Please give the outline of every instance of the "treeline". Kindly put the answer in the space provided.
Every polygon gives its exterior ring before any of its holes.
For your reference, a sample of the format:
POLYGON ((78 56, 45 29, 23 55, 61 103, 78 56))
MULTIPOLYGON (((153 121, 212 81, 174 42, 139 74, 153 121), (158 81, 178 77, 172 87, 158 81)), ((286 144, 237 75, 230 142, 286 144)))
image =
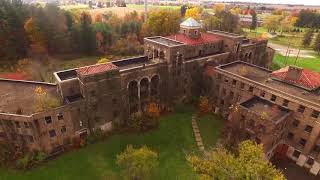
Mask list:
POLYGON ((0 0, 0 54, 1 60, 15 60, 26 57, 34 57, 40 59, 45 59, 48 55, 69 53, 86 54, 106 53, 117 49, 116 53, 127 54, 135 54, 141 52, 141 38, 140 34, 143 22, 141 17, 135 12, 129 14, 121 18, 112 13, 98 14, 94 17, 86 12, 74 13, 67 11, 61 9, 55 5, 48 3, 45 7, 23 4, 21 0, 0 0))
POLYGON ((308 10, 308 9, 306 10, 302 10, 299 12, 298 19, 295 25, 298 27, 305 27, 319 29, 320 27, 320 13, 316 12, 318 11, 308 10))

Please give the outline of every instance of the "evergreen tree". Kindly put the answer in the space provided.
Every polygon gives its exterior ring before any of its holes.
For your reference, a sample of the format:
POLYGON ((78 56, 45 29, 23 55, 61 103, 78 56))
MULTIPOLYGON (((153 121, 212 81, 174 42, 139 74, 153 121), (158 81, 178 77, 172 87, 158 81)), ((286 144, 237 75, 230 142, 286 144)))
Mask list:
POLYGON ((96 48, 95 34, 94 33, 91 24, 92 24, 92 20, 90 15, 88 13, 84 12, 81 14, 80 21, 80 49, 82 53, 91 54, 93 53, 96 48))
POLYGON ((313 34, 313 30, 311 29, 307 31, 304 36, 302 44, 305 48, 306 47, 310 46, 310 45, 312 41, 313 34))
POLYGON ((318 33, 315 40, 314 44, 313 49, 318 52, 319 55, 320 53, 320 33, 318 33))
POLYGON ((257 26, 257 15, 255 11, 253 9, 251 12, 252 20, 250 28, 250 30, 255 30, 257 26))

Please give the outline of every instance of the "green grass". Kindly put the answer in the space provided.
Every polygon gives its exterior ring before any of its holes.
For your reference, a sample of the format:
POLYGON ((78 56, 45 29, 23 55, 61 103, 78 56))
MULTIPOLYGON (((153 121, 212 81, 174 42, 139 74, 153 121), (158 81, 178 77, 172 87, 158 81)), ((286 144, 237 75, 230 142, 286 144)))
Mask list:
MULTIPOLYGON (((120 171, 115 163, 116 159, 116 155, 123 151, 129 143, 137 147, 145 145, 159 153, 160 162, 159 167, 156 171, 155 176, 151 179, 168 180, 176 180, 180 179, 187 180, 199 179, 189 166, 185 158, 186 153, 197 152, 191 124, 191 117, 194 112, 192 108, 185 108, 182 110, 165 116, 161 118, 160 127, 156 130, 141 134, 114 135, 102 142, 88 146, 82 149, 67 153, 37 168, 25 172, 12 170, 0 169, 0 180, 38 180, 43 179, 48 180, 55 179, 64 180, 75 179, 79 180, 122 179, 120 175, 120 171)), ((212 146, 218 137, 218 132, 220 132, 221 124, 217 122, 204 118, 201 124, 201 128, 203 130, 205 143, 209 137, 213 136, 209 141, 212 146), (205 129, 202 128, 205 125, 205 129)))
MULTIPOLYGON (((302 42, 304 33, 286 33, 284 32, 281 37, 280 34, 279 36, 280 32, 277 32, 278 36, 273 38, 268 38, 269 42, 271 42, 275 44, 283 45, 287 46, 290 40, 291 47, 296 48, 308 49, 312 49, 311 47, 307 48, 301 47, 302 42)), ((247 37, 252 38, 261 37, 262 34, 267 32, 267 29, 263 27, 259 27, 254 31, 249 31, 251 30, 247 28, 243 28, 243 30, 247 35, 247 37)))
POLYGON ((198 121, 198 124, 200 132, 204 145, 206 149, 213 147, 216 143, 222 130, 223 126, 223 122, 221 118, 215 115, 207 115, 200 117, 198 121))
POLYGON ((284 55, 276 54, 275 55, 273 59, 273 65, 272 69, 275 70, 290 65, 294 65, 312 70, 320 72, 320 56, 316 55, 316 58, 298 58, 297 62, 296 59, 296 57, 289 57, 287 61, 284 55), (295 62, 296 60, 296 64, 295 62))

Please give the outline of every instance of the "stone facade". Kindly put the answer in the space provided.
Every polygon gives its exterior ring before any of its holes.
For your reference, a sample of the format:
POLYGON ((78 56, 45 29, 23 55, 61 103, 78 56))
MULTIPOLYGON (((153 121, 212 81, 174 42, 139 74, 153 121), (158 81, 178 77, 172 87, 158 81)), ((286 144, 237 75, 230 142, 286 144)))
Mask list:
POLYGON ((251 40, 240 35, 219 31, 203 32, 194 20, 189 20, 181 25, 181 33, 167 37, 149 37, 144 39, 144 52, 143 56, 73 69, 55 72, 56 84, 48 84, 35 82, 0 80, 0 84, 8 88, 0 89, 0 96, 4 97, 4 101, 18 100, 11 104, 0 102, 0 141, 7 141, 18 146, 26 146, 31 150, 43 150, 47 152, 54 152, 59 150, 70 143, 74 137, 82 137, 99 128, 103 130, 111 130, 114 123, 121 124, 125 123, 132 112, 145 111, 148 102, 157 102, 163 110, 171 108, 176 104, 190 101, 194 97, 198 97, 204 90, 203 76, 207 66, 216 66, 240 60, 268 68, 271 64, 273 50, 268 48, 266 40, 251 40), (32 112, 34 101, 33 94, 36 87, 43 87, 54 97, 60 99, 64 103, 59 107, 38 113, 32 112), (16 108, 19 104, 25 104, 18 115, 16 108), (16 90, 22 87, 28 91, 18 96, 21 91, 16 90))
POLYGON ((301 68, 289 67, 273 72, 267 69, 242 61, 238 61, 227 64, 213 67, 208 66, 206 72, 215 72, 213 73, 206 73, 212 83, 210 83, 210 93, 211 101, 219 111, 230 119, 239 123, 239 128, 243 130, 242 133, 248 132, 244 139, 251 139, 263 144, 268 158, 275 153, 284 147, 285 154, 290 158, 296 161, 298 165, 310 168, 310 172, 317 175, 319 171, 320 153, 320 129, 319 125, 320 114, 319 73, 308 71, 302 75, 303 71, 301 68), (248 106, 254 99, 259 99, 266 104, 257 109, 255 103, 248 106), (239 109, 235 114, 230 108, 237 104, 239 109), (281 111, 288 111, 288 115, 284 115, 281 111), (282 116, 275 116, 280 113, 282 116))

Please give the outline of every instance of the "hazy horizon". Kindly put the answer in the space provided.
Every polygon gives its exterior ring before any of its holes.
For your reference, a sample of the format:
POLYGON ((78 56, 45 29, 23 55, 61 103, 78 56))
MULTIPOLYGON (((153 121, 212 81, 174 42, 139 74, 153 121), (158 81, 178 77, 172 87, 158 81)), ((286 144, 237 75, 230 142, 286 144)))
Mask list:
POLYGON ((301 4, 306 5, 319 5, 320 7, 320 0, 309 0, 305 1, 301 0, 212 0, 215 1, 226 1, 243 2, 259 3, 276 4, 288 4, 303 5, 301 4))

